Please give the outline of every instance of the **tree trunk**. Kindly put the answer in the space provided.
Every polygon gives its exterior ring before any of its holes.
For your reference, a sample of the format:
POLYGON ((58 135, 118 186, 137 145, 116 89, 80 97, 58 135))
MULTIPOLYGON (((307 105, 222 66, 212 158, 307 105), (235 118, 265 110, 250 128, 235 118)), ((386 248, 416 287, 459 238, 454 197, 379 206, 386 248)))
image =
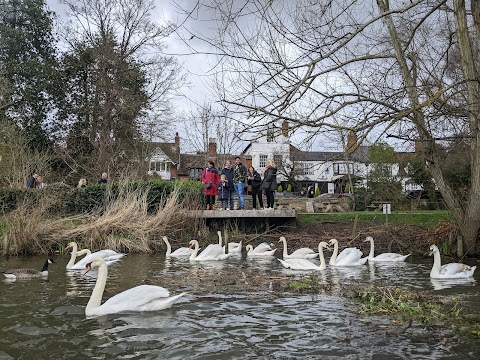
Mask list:
MULTIPOLYGON (((465 0, 453 0, 458 40, 460 49, 462 70, 467 81, 468 100, 470 129, 473 136, 471 143, 472 156, 471 173, 471 187, 466 205, 461 202, 445 179, 441 167, 441 159, 435 142, 425 123, 425 115, 421 108, 415 81, 408 66, 406 57, 399 37, 391 15, 385 15, 384 20, 388 30, 392 46, 405 84, 416 126, 420 139, 425 144, 423 154, 435 181, 443 197, 457 224, 465 242, 467 253, 474 253, 476 241, 480 227, 480 146, 480 136, 478 115, 480 109, 479 105, 480 85, 477 78, 474 58, 468 32, 465 4, 465 0)), ((389 11, 388 0, 377 0, 377 4, 381 12, 385 14, 389 11)))

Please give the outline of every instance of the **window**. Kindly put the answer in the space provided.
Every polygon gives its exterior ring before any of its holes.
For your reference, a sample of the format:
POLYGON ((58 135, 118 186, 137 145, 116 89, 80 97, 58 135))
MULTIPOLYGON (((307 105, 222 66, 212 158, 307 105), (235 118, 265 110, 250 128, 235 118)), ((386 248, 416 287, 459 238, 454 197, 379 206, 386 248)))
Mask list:
POLYGON ((268 129, 267 132, 267 142, 273 142, 275 137, 274 134, 274 130, 272 129, 268 129))
POLYGON ((189 177, 193 179, 200 179, 203 172, 203 169, 201 168, 191 168, 189 171, 189 177))
POLYGON ((299 163, 299 175, 314 175, 314 169, 313 164, 307 163, 299 163))
POLYGON ((283 163, 283 156, 280 154, 274 154, 273 157, 274 162, 277 168, 281 168, 283 163))
POLYGON ((353 164, 351 163, 334 163, 333 167, 334 173, 334 175, 339 175, 354 174, 353 168, 353 164))
POLYGON ((266 155, 260 155, 259 158, 259 168, 264 168, 266 167, 266 163, 268 156, 266 155))

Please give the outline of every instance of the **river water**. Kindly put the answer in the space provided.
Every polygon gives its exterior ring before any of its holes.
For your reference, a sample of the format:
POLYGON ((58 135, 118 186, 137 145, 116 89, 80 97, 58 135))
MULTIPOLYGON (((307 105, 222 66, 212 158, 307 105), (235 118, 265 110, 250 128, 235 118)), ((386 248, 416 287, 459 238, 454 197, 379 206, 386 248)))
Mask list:
MULTIPOLYGON (((446 341, 441 333, 435 336, 419 327, 404 330, 404 326, 390 326, 391 319, 381 317, 366 317, 358 314, 351 300, 340 296, 341 283, 397 286, 430 291, 443 295, 461 297, 466 303, 466 311, 480 312, 479 270, 476 274, 476 280, 464 283, 432 282, 429 277, 431 259, 390 266, 366 266, 353 269, 328 269, 318 275, 319 282, 328 283, 332 295, 301 295, 277 290, 268 281, 256 287, 246 286, 254 276, 298 279, 300 273, 283 269, 276 260, 229 259, 220 263, 192 264, 188 261, 165 260, 164 256, 156 254, 138 255, 130 254, 120 262, 109 267, 109 275, 104 296, 104 300, 123 290, 146 282, 164 286, 173 294, 188 290, 187 295, 170 309, 156 312, 118 314, 92 318, 85 318, 84 310, 96 280, 94 271, 83 277, 80 272, 66 271, 65 266, 69 257, 57 257, 55 264, 51 265, 48 279, 19 280, 12 282, 0 280, 0 359, 267 359, 441 359, 478 359, 480 347, 474 340, 446 341), (227 274, 234 279, 231 288, 226 284, 216 286, 216 278, 224 278, 227 274)), ((27 267, 41 268, 46 258, 40 257, 0 259, 0 270, 27 267)))

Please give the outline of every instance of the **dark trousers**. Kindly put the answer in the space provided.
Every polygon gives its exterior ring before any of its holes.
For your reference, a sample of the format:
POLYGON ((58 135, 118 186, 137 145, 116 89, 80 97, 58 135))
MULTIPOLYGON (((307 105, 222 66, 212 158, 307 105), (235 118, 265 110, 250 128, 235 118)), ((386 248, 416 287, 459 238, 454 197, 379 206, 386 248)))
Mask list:
POLYGON ((267 204, 267 208, 273 208, 274 206, 274 191, 266 191, 267 204))
POLYGON ((252 199, 253 205, 253 209, 256 209, 256 202, 258 196, 258 198, 260 208, 263 208, 263 205, 262 192, 261 188, 256 188, 252 187, 251 190, 252 199))
POLYGON ((206 204, 209 205, 214 205, 215 203, 215 195, 206 195, 206 204))
POLYGON ((229 192, 229 207, 232 211, 234 208, 234 200, 235 190, 233 189, 232 188, 229 192))

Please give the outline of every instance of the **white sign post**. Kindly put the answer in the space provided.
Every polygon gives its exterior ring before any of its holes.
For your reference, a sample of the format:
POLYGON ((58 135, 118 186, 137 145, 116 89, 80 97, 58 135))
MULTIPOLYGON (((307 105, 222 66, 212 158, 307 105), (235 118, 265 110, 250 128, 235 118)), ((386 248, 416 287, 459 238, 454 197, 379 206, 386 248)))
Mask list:
POLYGON ((391 204, 389 203, 384 203, 383 206, 383 214, 387 215, 386 216, 386 224, 388 224, 388 214, 391 214, 391 204))
POLYGON ((335 184, 333 183, 328 183, 328 192, 329 194, 333 194, 335 191, 335 184))

